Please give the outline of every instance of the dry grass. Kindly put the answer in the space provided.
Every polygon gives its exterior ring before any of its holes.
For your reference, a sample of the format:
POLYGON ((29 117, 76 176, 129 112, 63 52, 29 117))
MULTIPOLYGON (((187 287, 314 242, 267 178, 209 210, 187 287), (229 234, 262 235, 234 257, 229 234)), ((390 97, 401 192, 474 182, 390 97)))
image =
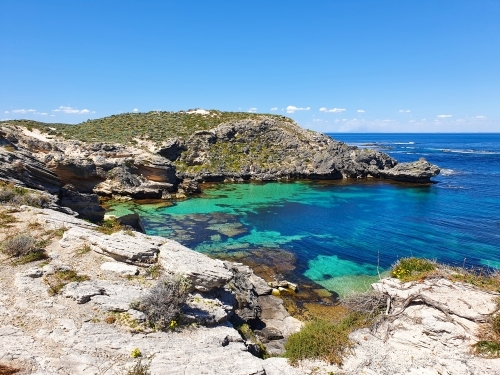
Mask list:
POLYGON ((497 308, 496 313, 492 315, 488 323, 482 326, 478 333, 479 341, 473 346, 473 350, 474 354, 482 357, 491 358, 500 358, 500 297, 497 297, 497 308))
POLYGON ((44 279, 45 283, 49 286, 49 295, 55 295, 59 293, 63 287, 71 282, 81 282, 91 279, 86 275, 78 275, 75 271, 71 270, 60 270, 55 272, 55 273, 51 275, 47 275, 44 279))
POLYGON ((13 367, 8 365, 0 364, 0 375, 8 375, 15 374, 21 371, 21 369, 13 367))
POLYGON ((297 333, 291 335, 285 345, 286 350, 285 355, 292 365, 297 365, 301 360, 308 359, 318 359, 341 366, 345 355, 350 352, 354 344, 349 338, 349 334, 357 329, 365 327, 371 322, 364 314, 354 313, 350 313, 337 324, 324 320, 317 319, 309 322, 297 333))

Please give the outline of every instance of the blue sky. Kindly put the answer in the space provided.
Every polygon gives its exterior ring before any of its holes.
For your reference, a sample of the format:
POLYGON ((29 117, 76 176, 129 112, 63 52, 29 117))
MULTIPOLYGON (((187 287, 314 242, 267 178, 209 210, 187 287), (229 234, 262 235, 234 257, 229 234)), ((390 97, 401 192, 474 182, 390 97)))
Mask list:
POLYGON ((500 131, 500 0, 494 0, 429 0, 407 1, 363 0, 327 1, 261 0, 193 1, 0 0, 0 119, 28 118, 48 122, 78 123, 87 119, 125 112, 159 110, 175 111, 197 108, 286 114, 304 127, 325 132, 421 132, 500 131))

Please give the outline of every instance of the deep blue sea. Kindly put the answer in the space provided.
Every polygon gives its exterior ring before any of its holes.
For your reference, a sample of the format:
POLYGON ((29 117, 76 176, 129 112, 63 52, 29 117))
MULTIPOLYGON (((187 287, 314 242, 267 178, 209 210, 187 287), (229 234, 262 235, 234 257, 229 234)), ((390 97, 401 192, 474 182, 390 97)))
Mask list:
POLYGON ((214 256, 239 260, 251 264, 259 264, 288 279, 312 282, 340 295, 363 288, 401 257, 414 256, 431 258, 452 265, 500 269, 500 134, 364 134, 329 134, 333 138, 353 145, 378 149, 389 154, 401 162, 416 160, 422 156, 441 168, 441 174, 434 179, 434 184, 424 186, 395 183, 379 180, 357 181, 307 181, 268 183, 220 184, 206 187, 202 196, 178 202, 159 205, 117 204, 111 208, 119 215, 135 210, 143 217, 148 233, 168 236, 196 250, 214 256))

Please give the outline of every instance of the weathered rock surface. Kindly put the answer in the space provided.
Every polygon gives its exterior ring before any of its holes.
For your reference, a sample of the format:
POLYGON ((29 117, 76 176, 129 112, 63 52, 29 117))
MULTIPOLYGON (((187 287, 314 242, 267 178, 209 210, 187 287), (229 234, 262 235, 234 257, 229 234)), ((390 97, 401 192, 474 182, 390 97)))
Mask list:
POLYGON ((471 355, 471 347, 477 340, 477 334, 481 322, 496 309, 494 298, 494 294, 476 289, 470 285, 450 282, 444 279, 433 279, 418 283, 402 283, 396 279, 384 279, 372 285, 375 290, 391 297, 393 304, 390 314, 396 315, 394 319, 388 319, 375 332, 365 329, 354 332, 351 337, 356 343, 353 353, 345 359, 342 370, 347 374, 447 374, 493 374, 500 373, 500 359, 482 359, 471 355), (403 302, 412 296, 423 296, 413 302, 403 309, 403 302), (435 307, 442 306, 445 312, 435 307))
POLYGON ((130 265, 119 262, 106 262, 101 265, 101 270, 113 272, 117 273, 123 276, 133 276, 138 275, 139 271, 137 266, 130 265))
POLYGON ((426 182, 439 173, 439 168, 421 163, 415 163, 397 168, 397 161, 382 152, 366 149, 361 149, 338 142, 325 135, 303 129, 294 123, 269 118, 261 120, 245 120, 232 123, 224 123, 211 130, 196 131, 184 144, 186 149, 179 158, 181 168, 177 173, 178 177, 204 181, 235 180, 269 180, 303 178, 326 179, 379 177, 417 182, 426 182))
POLYGON ((431 177, 438 175, 440 171, 438 167, 427 162, 424 158, 419 158, 421 160, 410 163, 402 163, 398 164, 393 168, 386 171, 385 170, 380 172, 380 175, 386 178, 400 181, 415 182, 428 182, 431 177))
POLYGON ((59 204, 65 207, 67 207, 79 213, 80 218, 89 220, 96 222, 103 220, 105 211, 100 205, 98 196, 95 194, 81 193, 69 188, 67 184, 66 187, 61 188, 59 194, 59 204))
POLYGON ((173 274, 178 273, 184 274, 190 281, 195 290, 205 292, 224 286, 232 277, 232 273, 225 267, 223 261, 212 259, 203 254, 195 252, 189 249, 175 241, 165 239, 160 249, 159 256, 159 262, 166 271, 173 274))
MULTIPOLYGON (((425 183, 439 173, 439 168, 422 160, 412 163, 400 163, 386 154, 365 148, 361 149, 335 141, 326 135, 303 129, 289 119, 282 119, 262 117, 258 120, 252 119, 220 124, 212 129, 195 131, 188 139, 171 138, 165 140, 161 146, 139 148, 129 145, 105 143, 87 143, 75 140, 60 140, 41 132, 3 123, 0 129, 0 179, 6 180, 59 194, 62 185, 71 185, 75 192, 111 197, 118 199, 170 199, 200 192, 199 182, 212 181, 274 180, 303 178, 312 179, 330 179, 375 177, 403 181, 425 183)), ((62 191, 61 199, 66 199, 68 206, 84 215, 94 215, 94 210, 84 212, 85 205, 78 206, 68 191, 62 191)))
POLYGON ((161 245, 169 240, 160 237, 148 236, 138 233, 127 234, 123 231, 107 235, 91 229, 77 227, 73 227, 64 233, 63 237, 60 242, 62 247, 70 246, 70 244, 78 243, 82 246, 87 245, 96 252, 110 257, 116 260, 128 263, 137 264, 151 264, 156 262, 161 245))

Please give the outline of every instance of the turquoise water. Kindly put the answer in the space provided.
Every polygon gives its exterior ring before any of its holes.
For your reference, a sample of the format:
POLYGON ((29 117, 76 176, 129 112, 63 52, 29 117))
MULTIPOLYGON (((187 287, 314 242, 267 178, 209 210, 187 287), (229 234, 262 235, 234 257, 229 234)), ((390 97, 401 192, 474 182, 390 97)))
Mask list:
MULTIPOLYGON (((455 149, 467 151, 457 158, 449 139, 440 140, 438 144, 432 144, 433 137, 420 135, 385 135, 386 139, 377 139, 378 135, 359 135, 356 139, 361 146, 366 143, 392 154, 399 160, 414 160, 422 155, 444 168, 444 174, 436 179, 438 183, 428 186, 405 185, 380 181, 282 182, 275 183, 217 184, 205 189, 202 196, 164 206, 154 205, 120 204, 113 207, 117 215, 133 211, 138 212, 143 219, 148 233, 170 237, 195 250, 217 257, 252 260, 276 268, 277 277, 314 282, 331 291, 341 295, 367 286, 400 257, 415 256, 431 258, 448 264, 500 268, 500 194, 500 136, 493 144, 490 137, 485 151, 485 140, 469 136, 455 149)), ((357 143, 352 140, 346 139, 347 143, 357 143)))

